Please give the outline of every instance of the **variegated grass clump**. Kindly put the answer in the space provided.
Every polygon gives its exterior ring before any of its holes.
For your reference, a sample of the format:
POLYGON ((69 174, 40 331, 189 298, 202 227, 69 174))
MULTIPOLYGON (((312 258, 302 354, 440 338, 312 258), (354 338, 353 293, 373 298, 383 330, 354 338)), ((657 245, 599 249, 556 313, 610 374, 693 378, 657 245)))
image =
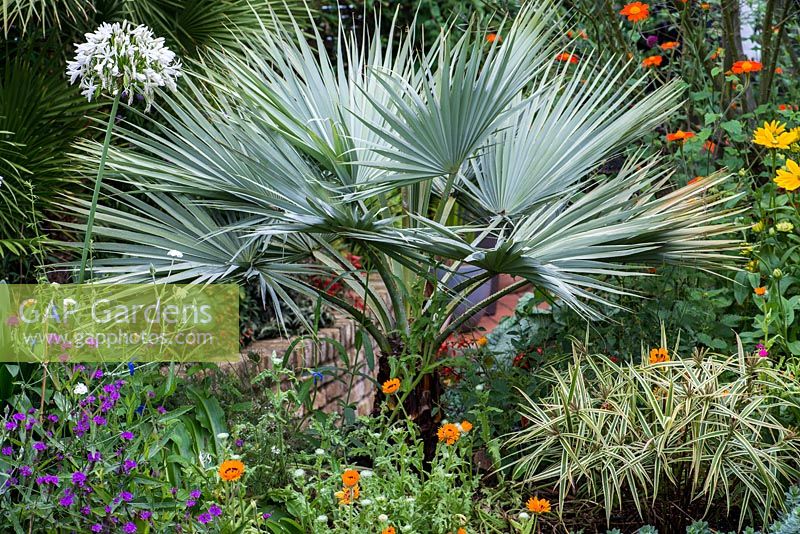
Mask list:
POLYGON ((521 456, 514 463, 515 474, 527 484, 558 489, 561 510, 567 497, 586 497, 602 504, 609 520, 614 510, 633 503, 642 518, 656 501, 670 498, 683 509, 740 508, 740 524, 749 515, 766 521, 781 504, 788 485, 799 478, 800 436, 775 417, 781 409, 797 407, 779 394, 799 386, 795 381, 769 366, 767 359, 745 352, 740 343, 738 354, 727 358, 697 349, 689 359, 671 356, 657 363, 644 351, 641 363, 616 364, 606 357, 588 354, 582 344, 574 343, 574 361, 566 373, 554 374, 552 394, 537 401, 526 396, 520 412, 531 424, 512 435, 507 444, 521 456))

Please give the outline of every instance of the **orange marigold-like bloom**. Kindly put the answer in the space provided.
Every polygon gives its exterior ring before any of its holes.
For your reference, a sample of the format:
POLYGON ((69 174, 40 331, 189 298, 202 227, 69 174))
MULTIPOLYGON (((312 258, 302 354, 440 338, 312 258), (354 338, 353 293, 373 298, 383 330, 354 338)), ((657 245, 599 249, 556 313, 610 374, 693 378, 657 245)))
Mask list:
POLYGON ((482 336, 476 340, 476 343, 478 347, 482 347, 486 345, 488 343, 488 339, 486 336, 482 336))
POLYGON ((556 55, 556 61, 567 62, 574 64, 578 64, 578 56, 565 52, 556 55))
POLYGON ((240 479, 245 471, 245 464, 239 460, 225 460, 220 466, 218 472, 221 479, 225 481, 235 481, 240 479))
POLYGON ((711 6, 710 5, 709 3, 701 3, 700 5, 701 9, 705 10, 709 10, 711 6))
POLYGON ((486 35, 486 41, 490 43, 497 41, 499 42, 502 41, 502 37, 494 33, 490 33, 486 35))
POLYGON ((661 44, 658 46, 663 50, 671 50, 676 48, 679 47, 680 43, 678 42, 673 41, 669 41, 661 44))
POLYGON ((691 132, 685 132, 679 129, 676 133, 669 133, 665 136, 667 142, 680 141, 684 142, 689 139, 696 136, 691 132))
POLYGON ((649 5, 641 2, 631 2, 633 3, 626 4, 620 12, 620 14, 626 17, 631 22, 638 22, 647 19, 649 16, 649 5))
POLYGON ((535 497, 531 497, 526 504, 527 509, 531 512, 536 514, 549 513, 551 510, 551 506, 550 502, 546 499, 539 499, 535 497))
POLYGON ((353 503, 359 498, 360 492, 359 485, 354 486, 349 488, 346 487, 339 491, 334 494, 339 501, 339 505, 348 505, 353 503))
POLYGON ((763 296, 766 294, 767 290, 767 288, 763 286, 759 286, 761 287, 757 287, 754 289, 754 293, 758 296, 763 296))
POLYGON ((358 484, 360 478, 360 474, 356 470, 352 469, 348 469, 342 473, 341 477, 343 483, 345 487, 352 487, 358 484))
POLYGON ((669 362, 670 360, 667 349, 663 347, 651 349, 649 357, 650 364, 655 364, 669 362))
POLYGON ((465 528, 461 527, 457 530, 457 534, 467 534, 467 530, 465 528))
POLYGON ((777 74, 783 74, 783 69, 781 67, 777 67, 774 69, 774 73, 777 74))
POLYGON ((702 148, 708 152, 713 152, 715 151, 717 146, 714 142, 710 140, 706 140, 704 143, 702 148))
POLYGON ((444 442, 448 445, 452 445, 457 442, 460 437, 460 431, 456 425, 451 423, 446 423, 439 428, 437 432, 438 439, 440 442, 444 442))
POLYGON ((642 62, 642 66, 646 68, 661 66, 663 59, 663 57, 659 55, 654 55, 656 56, 652 56, 644 58, 642 62))
POLYGON ((392 378, 392 379, 385 381, 382 386, 382 392, 387 395, 395 393, 399 390, 401 382, 399 378, 392 378))
POLYGON ((724 53, 724 48, 718 47, 715 51, 715 52, 711 54, 710 58, 711 60, 715 60, 719 57, 724 53))
POLYGON ((382 534, 396 534, 396 531, 394 527, 392 526, 388 526, 382 530, 381 533, 382 534))
POLYGON ((467 420, 463 420, 461 423, 461 431, 465 433, 469 432, 473 429, 473 425, 467 420))
POLYGON ((734 63, 731 69, 733 73, 738 74, 747 74, 760 71, 762 69, 762 65, 760 62, 747 60, 742 60, 734 63))

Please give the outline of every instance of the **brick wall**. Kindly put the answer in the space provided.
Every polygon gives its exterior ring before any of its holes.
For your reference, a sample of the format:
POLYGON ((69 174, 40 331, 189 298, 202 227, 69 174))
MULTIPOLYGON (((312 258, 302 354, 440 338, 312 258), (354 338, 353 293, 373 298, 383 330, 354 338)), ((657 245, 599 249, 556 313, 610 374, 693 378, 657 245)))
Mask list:
MULTIPOLYGON (((293 339, 278 338, 254 342, 241 353, 241 360, 219 367, 224 370, 251 377, 266 368, 273 366, 272 358, 273 352, 282 358, 291 344, 293 339), (258 355, 258 361, 254 362, 248 355, 253 353, 258 355)), ((354 349, 357 326, 353 320, 337 310, 332 310, 334 317, 334 323, 331 327, 318 330, 318 339, 334 339, 347 350, 351 367, 355 365, 355 371, 374 378, 377 374, 377 365, 371 372, 362 349, 358 355, 354 349)), ((296 346, 288 363, 296 369, 324 367, 336 367, 343 368, 345 364, 341 358, 335 344, 323 341, 316 343, 306 338, 296 346)), ((350 374, 341 374, 341 378, 326 376, 316 385, 315 407, 330 412, 342 410, 342 404, 347 400, 347 391, 351 378, 350 374)), ((366 415, 371 411, 376 389, 375 384, 364 376, 354 375, 348 403, 355 404, 359 415, 366 415)), ((378 285, 372 288, 384 301, 388 300, 385 289, 378 285)), ((378 349, 373 344, 373 353, 377 356, 378 349)))

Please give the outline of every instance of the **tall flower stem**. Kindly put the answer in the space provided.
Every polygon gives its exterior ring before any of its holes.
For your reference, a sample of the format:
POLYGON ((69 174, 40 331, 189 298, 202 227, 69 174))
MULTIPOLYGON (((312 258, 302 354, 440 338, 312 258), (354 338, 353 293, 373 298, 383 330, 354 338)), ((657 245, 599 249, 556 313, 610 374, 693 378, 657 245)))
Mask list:
POLYGON ((103 176, 113 127, 115 120, 122 91, 118 90, 114 98, 106 130, 98 171, 95 182, 91 206, 88 217, 81 259, 78 281, 79 285, 83 283, 85 278, 85 270, 92 234, 93 225, 103 176))

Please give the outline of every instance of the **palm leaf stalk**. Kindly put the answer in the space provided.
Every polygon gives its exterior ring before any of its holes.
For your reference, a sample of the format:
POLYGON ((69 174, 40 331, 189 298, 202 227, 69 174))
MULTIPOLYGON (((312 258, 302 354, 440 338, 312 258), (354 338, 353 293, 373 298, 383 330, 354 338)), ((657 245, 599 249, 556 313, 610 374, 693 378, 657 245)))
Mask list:
MULTIPOLYGON (((382 353, 378 378, 403 377, 402 401, 419 398, 420 383, 434 387, 438 348, 471 316, 503 296, 502 291, 472 306, 465 316, 454 318, 455 308, 495 273, 510 274, 542 291, 592 318, 602 315, 598 306, 613 306, 602 294, 620 292, 613 278, 647 274, 641 267, 669 263, 711 268, 725 262, 736 242, 719 237, 733 229, 724 206, 735 201, 717 190, 725 175, 714 175, 677 190, 669 189, 670 172, 651 154, 627 149, 678 109, 682 88, 673 83, 646 94, 647 77, 626 77, 621 61, 586 57, 578 66, 554 64, 561 24, 557 9, 545 1, 532 3, 500 28, 501 39, 488 43, 483 29, 474 23, 459 39, 451 39, 447 30, 422 53, 415 52, 413 31, 383 44, 378 32, 363 39, 341 33, 335 61, 328 58, 319 33, 308 42, 298 23, 265 30, 230 53, 215 50, 187 79, 182 91, 159 99, 160 122, 146 128, 130 123, 114 129, 115 145, 109 150, 107 179, 121 184, 105 188, 125 209, 101 202, 97 207, 95 233, 104 237, 95 248, 114 256, 93 262, 92 272, 110 282, 213 282, 256 278, 275 305, 296 306, 284 297, 288 288, 318 297, 350 314, 371 335, 382 353), (312 285, 304 278, 313 270, 340 280, 364 301, 368 314, 312 285), (612 176, 595 172, 606 159, 622 155, 628 159, 612 176), (364 254, 366 270, 354 269, 341 251, 344 246, 364 254), (380 298, 372 281, 385 285, 389 299, 380 298), (184 254, 178 262, 165 254, 174 248, 184 254), (463 215, 457 224, 450 215, 456 205, 463 215)), ((102 156, 103 146, 84 140, 75 155, 88 169, 102 156)), ((67 205, 84 217, 92 207, 76 198, 67 205)))

